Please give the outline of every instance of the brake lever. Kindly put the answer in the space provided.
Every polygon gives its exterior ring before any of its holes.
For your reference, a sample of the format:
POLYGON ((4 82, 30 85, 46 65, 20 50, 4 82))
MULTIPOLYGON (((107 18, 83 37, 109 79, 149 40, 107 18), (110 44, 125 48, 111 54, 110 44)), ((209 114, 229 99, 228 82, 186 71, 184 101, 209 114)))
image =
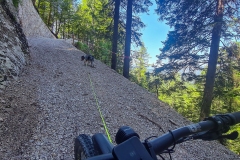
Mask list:
POLYGON ((225 135, 223 135, 219 138, 224 138, 232 140, 235 140, 238 136, 239 135, 237 131, 233 131, 232 133, 225 135))
POLYGON ((222 138, 234 140, 238 137, 238 133, 237 131, 233 131, 232 133, 226 135, 222 135, 222 133, 218 132, 207 132, 199 134, 194 135, 192 136, 194 140, 195 139, 201 139, 206 141, 210 141, 215 140, 222 139, 222 138))

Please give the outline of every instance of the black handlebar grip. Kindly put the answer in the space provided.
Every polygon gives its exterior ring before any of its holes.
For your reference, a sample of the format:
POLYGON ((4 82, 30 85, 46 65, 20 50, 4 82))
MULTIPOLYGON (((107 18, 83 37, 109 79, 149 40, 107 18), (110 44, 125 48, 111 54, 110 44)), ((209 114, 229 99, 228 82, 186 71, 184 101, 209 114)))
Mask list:
POLYGON ((230 113, 226 115, 230 116, 233 121, 234 122, 230 125, 236 125, 234 124, 240 123, 240 112, 236 112, 234 113, 230 113))

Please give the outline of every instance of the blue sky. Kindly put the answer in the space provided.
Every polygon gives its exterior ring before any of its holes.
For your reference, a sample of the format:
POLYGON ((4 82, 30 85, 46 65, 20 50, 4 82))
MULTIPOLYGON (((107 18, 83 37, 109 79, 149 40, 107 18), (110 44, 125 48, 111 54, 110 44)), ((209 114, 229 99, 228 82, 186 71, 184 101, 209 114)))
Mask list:
POLYGON ((142 41, 143 41, 147 50, 147 51, 151 58, 149 59, 149 63, 151 64, 155 63, 157 59, 155 55, 159 55, 160 51, 159 50, 162 46, 162 45, 161 41, 165 41, 167 37, 167 34, 170 29, 170 27, 163 22, 158 20, 159 16, 155 13, 156 5, 154 1, 153 7, 152 5, 149 9, 149 15, 145 14, 143 14, 140 16, 146 27, 141 30, 142 34, 143 33, 142 37, 142 41))

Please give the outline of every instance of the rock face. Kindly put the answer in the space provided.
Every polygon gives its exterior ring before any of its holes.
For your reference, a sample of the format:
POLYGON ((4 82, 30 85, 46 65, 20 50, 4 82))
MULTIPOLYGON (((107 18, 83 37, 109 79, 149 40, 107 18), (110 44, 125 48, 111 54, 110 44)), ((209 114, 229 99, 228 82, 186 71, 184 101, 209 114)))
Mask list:
POLYGON ((22 24, 22 27, 24 32, 27 37, 42 37, 51 38, 55 38, 53 35, 44 23, 35 9, 31 0, 23 0, 19 6, 19 14, 20 24, 22 24))
POLYGON ((30 37, 38 37, 55 38, 53 35, 44 23, 38 14, 33 5, 31 0, 24 0, 20 1, 18 8, 15 8, 11 0, 1 0, 0 3, 0 63, 0 91, 2 93, 11 80, 17 80, 19 75, 24 67, 28 61, 29 56, 28 51, 28 44, 25 36, 30 37))
POLYGON ((1 91, 2 93, 6 86, 10 81, 14 79, 16 80, 26 62, 26 58, 28 57, 28 45, 25 36, 22 31, 17 14, 17 9, 13 6, 12 1, 13 0, 2 0, 0 3, 0 57, 0 93, 1 91))

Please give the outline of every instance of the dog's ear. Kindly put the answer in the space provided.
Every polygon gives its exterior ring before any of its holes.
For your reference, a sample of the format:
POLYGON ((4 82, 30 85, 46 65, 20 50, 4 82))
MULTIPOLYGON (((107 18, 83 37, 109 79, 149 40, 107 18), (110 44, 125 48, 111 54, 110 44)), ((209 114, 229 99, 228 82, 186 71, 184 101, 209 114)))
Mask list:
POLYGON ((86 58, 84 56, 81 56, 81 61, 82 61, 86 58))

